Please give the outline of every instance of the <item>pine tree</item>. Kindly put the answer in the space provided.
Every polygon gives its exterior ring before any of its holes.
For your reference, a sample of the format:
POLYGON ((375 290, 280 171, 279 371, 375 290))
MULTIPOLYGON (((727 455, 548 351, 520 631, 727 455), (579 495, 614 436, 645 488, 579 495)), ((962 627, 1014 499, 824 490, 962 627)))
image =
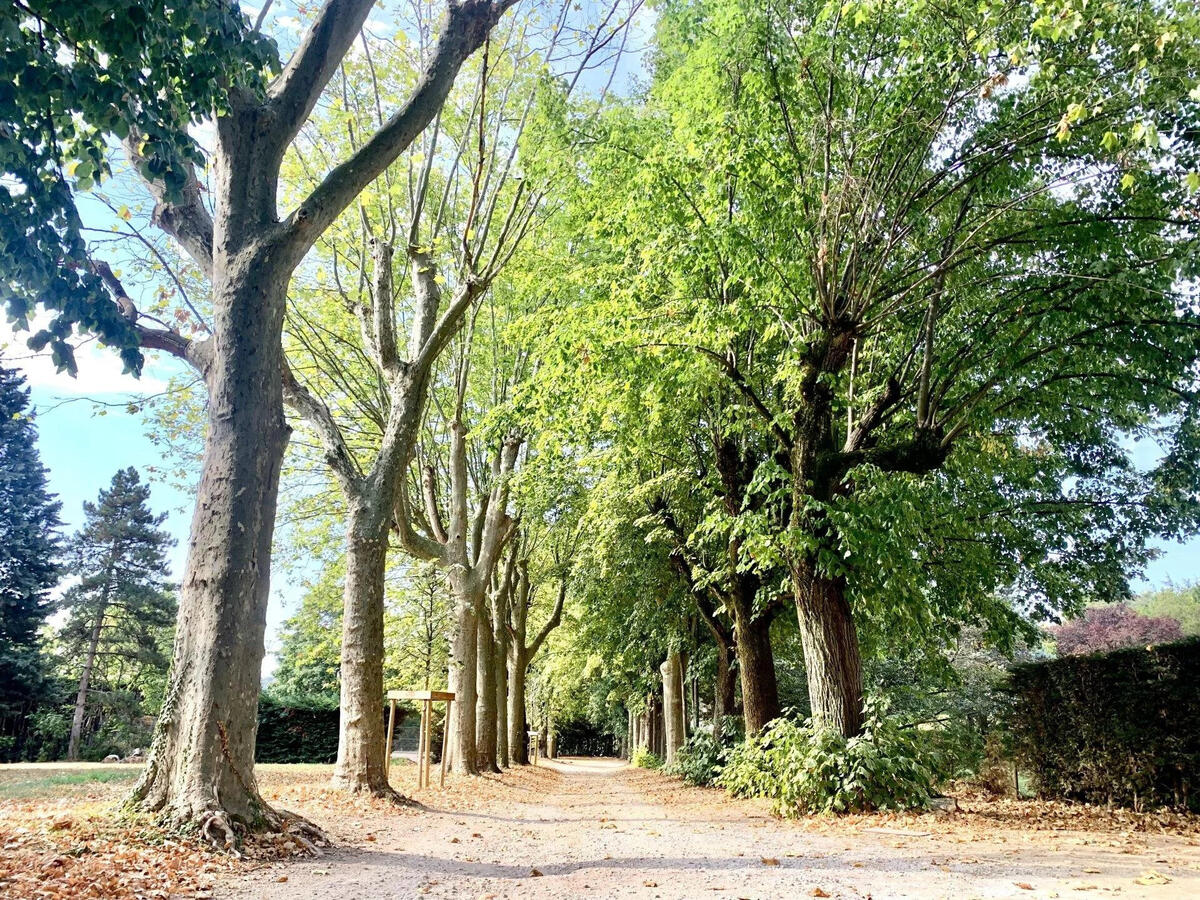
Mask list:
POLYGON ((72 540, 70 550, 73 572, 81 581, 66 592, 60 604, 69 612, 59 637, 67 658, 79 660, 81 666, 68 750, 69 760, 78 760, 89 695, 103 675, 109 690, 128 689, 132 679, 147 669, 164 672, 167 667, 161 632, 175 621, 176 602, 170 588, 166 552, 175 540, 160 527, 167 515, 153 513, 148 506, 149 487, 140 483, 138 472, 132 467, 117 471, 109 488, 100 490, 97 504, 84 502, 85 523, 72 540))
POLYGON ((38 645, 38 631, 52 608, 47 592, 58 581, 58 512, 61 506, 47 490, 46 474, 37 452, 35 423, 28 413, 29 391, 21 374, 0 364, 0 760, 18 758, 27 719, 43 682, 43 667, 38 645))

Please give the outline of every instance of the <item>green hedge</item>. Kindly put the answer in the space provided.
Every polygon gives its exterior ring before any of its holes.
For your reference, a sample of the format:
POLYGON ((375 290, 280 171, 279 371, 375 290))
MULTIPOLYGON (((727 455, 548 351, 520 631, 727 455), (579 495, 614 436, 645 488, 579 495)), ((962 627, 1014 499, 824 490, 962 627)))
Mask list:
POLYGON ((1010 722, 1018 762, 1035 777, 1041 795, 1142 808, 1164 806, 1200 810, 1197 773, 1200 769, 1200 638, 1181 642, 1021 665, 1013 669, 1009 685, 1013 701, 1010 722))
POLYGON ((265 694, 259 702, 257 739, 255 757, 259 763, 332 763, 336 760, 339 728, 339 711, 337 707, 301 707, 288 705, 265 694))

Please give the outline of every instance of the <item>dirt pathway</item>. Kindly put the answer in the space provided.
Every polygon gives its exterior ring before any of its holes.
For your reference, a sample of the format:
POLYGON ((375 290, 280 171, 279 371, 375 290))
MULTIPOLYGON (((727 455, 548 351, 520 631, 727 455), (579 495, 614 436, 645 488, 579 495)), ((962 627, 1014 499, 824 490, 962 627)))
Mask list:
POLYGON ((686 788, 673 779, 628 768, 615 760, 560 760, 495 779, 471 779, 450 790, 420 795, 425 811, 368 811, 351 822, 317 809, 299 809, 333 830, 341 846, 320 859, 264 867, 218 889, 221 898, 352 898, 358 900, 410 897, 522 898, 623 897, 656 898, 955 898, 1143 897, 1170 900, 1200 897, 1200 849, 1193 840, 1177 837, 1013 830, 978 833, 952 823, 923 833, 921 824, 884 835, 844 821, 804 826, 775 819, 759 804, 729 800, 717 791, 686 788))

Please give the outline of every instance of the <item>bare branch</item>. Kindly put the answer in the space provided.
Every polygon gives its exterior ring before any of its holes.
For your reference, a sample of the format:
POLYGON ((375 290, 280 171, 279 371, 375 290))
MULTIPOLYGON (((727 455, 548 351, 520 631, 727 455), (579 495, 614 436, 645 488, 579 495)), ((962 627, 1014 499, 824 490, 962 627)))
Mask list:
MULTIPOLYGON (((351 157, 333 169, 284 224, 290 234, 291 251, 300 257, 349 204, 403 152, 430 122, 440 109, 464 60, 479 47, 500 17, 517 0, 449 0, 445 21, 431 57, 414 91, 406 103, 351 157)), ((329 0, 326 9, 337 6, 361 6, 366 0, 329 0)), ((355 32, 365 18, 365 11, 356 19, 355 32)), ((317 69, 315 60, 310 66, 317 69)))
POLYGON ((285 361, 282 372, 284 401, 312 426, 321 442, 326 462, 334 473, 345 496, 349 498, 357 495, 362 483, 362 474, 346 443, 343 435, 327 405, 309 391, 298 381, 285 361))
POLYGON ((268 92, 268 104, 275 117, 277 130, 274 136, 275 152, 280 156, 312 112, 322 91, 339 66, 360 31, 374 4, 374 0, 326 0, 316 18, 305 34, 301 43, 278 78, 272 84, 268 92))

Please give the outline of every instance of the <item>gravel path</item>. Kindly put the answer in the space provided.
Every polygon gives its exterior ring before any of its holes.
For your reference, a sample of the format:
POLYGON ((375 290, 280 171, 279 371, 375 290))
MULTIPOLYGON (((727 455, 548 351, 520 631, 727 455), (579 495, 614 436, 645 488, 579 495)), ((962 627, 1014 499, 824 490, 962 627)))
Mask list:
POLYGON ((319 859, 265 866, 217 889, 217 898, 297 898, 370 900, 407 897, 508 898, 638 897, 643 898, 955 898, 1081 898, 1107 896, 1169 900, 1200 897, 1200 848, 1189 838, 1013 830, 976 834, 953 825, 927 833, 908 827, 884 835, 838 821, 813 828, 773 819, 760 804, 729 800, 717 791, 689 788, 660 775, 630 769, 617 760, 565 759, 495 779, 472 779, 449 791, 421 794, 424 811, 366 811, 352 823, 311 808, 299 810, 333 829, 340 847, 319 859))

